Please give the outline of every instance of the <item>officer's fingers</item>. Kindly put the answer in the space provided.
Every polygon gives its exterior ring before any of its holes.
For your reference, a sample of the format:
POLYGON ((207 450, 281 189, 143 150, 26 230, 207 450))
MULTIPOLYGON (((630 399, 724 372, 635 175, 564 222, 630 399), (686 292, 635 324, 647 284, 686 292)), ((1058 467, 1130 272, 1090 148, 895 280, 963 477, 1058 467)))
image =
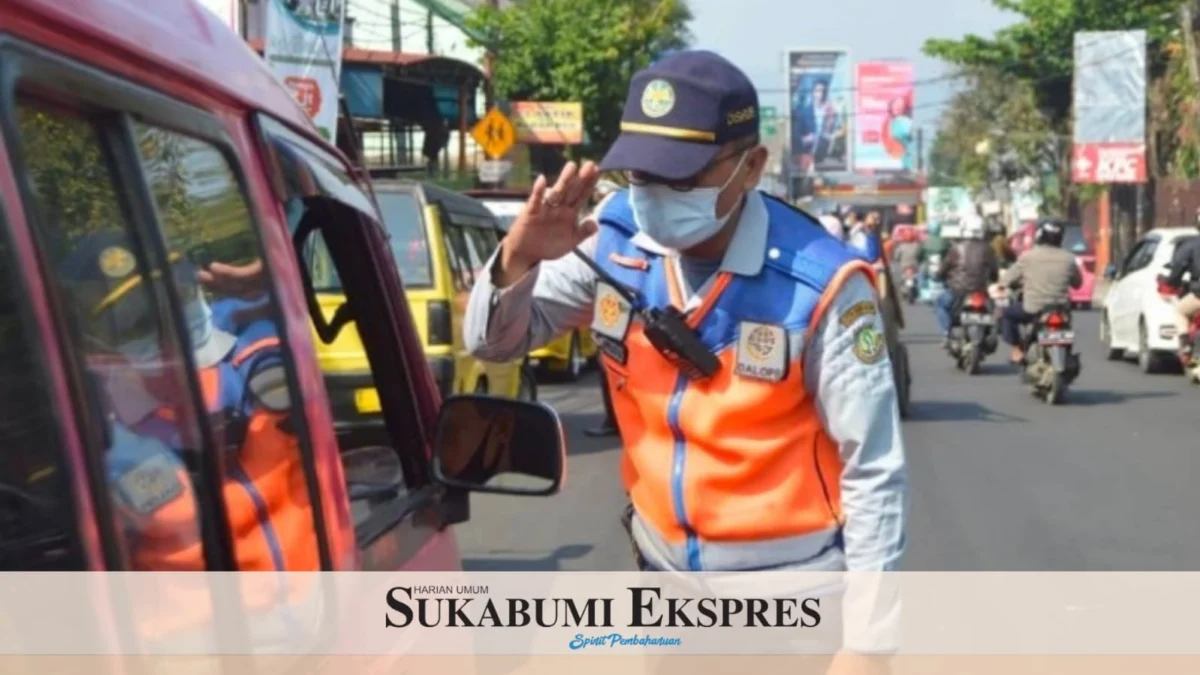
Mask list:
POLYGON ((578 245, 598 231, 598 223, 596 219, 589 217, 580 222, 575 232, 576 236, 576 240, 575 245, 578 245))
POLYGON ((547 190, 547 183, 544 175, 539 175, 533 185, 529 199, 528 199, 524 209, 525 214, 530 216, 537 215, 542 209, 547 190))
POLYGON ((593 191, 598 173, 593 162, 588 161, 582 165, 573 179, 566 187, 566 198, 565 203, 576 209, 584 203, 593 191))

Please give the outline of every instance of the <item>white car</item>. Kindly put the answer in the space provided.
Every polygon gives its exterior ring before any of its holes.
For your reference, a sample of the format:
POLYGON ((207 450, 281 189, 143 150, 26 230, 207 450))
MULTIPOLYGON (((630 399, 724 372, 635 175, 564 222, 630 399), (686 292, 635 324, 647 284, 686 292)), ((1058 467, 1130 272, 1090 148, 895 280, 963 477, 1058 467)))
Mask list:
POLYGON ((1174 299, 1167 300, 1158 293, 1157 277, 1167 274, 1166 268, 1179 244, 1200 232, 1194 227, 1158 228, 1150 231, 1141 238, 1115 269, 1105 270, 1112 283, 1104 302, 1104 310, 1101 322, 1101 340, 1108 349, 1108 359, 1115 360, 1135 354, 1142 372, 1157 372, 1178 358, 1178 326, 1174 299))

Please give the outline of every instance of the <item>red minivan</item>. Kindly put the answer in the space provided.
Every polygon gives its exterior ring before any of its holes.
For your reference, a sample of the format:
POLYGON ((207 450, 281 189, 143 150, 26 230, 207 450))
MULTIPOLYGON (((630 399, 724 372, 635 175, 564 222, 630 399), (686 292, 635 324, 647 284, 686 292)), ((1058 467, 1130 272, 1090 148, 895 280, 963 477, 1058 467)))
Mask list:
POLYGON ((552 495, 562 483, 565 445, 557 416, 545 405, 471 396, 441 401, 418 340, 369 185, 316 130, 251 49, 192 0, 3 0, 0 27, 0 454, 0 570, 458 570, 461 562, 450 526, 468 518, 468 491, 552 495), (358 330, 380 398, 386 427, 376 438, 338 443, 313 340, 331 342, 340 330, 358 330), (345 287, 346 303, 327 321, 313 295, 311 270, 332 264, 345 287))

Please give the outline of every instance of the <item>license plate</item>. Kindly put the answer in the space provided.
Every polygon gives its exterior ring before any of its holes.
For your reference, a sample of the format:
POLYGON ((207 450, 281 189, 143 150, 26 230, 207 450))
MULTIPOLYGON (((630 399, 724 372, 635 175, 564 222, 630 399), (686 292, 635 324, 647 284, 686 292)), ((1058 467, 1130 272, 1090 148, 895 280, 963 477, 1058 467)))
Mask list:
POLYGON ((358 412, 364 414, 381 412, 381 405, 378 392, 375 388, 368 388, 355 390, 355 402, 358 412))
POLYGON ((965 313, 961 315, 961 323, 965 325, 994 325, 995 319, 991 314, 983 314, 965 313))
POLYGON ((1038 339, 1041 344, 1073 343, 1075 336, 1073 331, 1044 331, 1039 333, 1038 339))

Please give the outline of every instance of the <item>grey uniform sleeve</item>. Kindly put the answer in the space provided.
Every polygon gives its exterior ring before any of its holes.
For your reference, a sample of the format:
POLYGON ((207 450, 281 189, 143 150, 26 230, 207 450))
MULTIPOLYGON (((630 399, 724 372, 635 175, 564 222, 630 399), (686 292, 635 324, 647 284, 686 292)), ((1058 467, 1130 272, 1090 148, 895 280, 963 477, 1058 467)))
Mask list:
MULTIPOLYGON (((885 329, 875 293, 865 276, 857 273, 845 282, 812 334, 804 358, 806 387, 814 394, 820 419, 831 438, 837 443, 844 470, 841 477, 841 500, 844 517, 843 534, 847 570, 852 573, 894 572, 904 551, 908 480, 893 371, 885 340, 885 329)), ((897 648, 899 593, 878 574, 851 574, 845 597, 844 638, 847 649, 868 652, 889 652, 897 648)))
MULTIPOLYGON (((573 254, 537 265, 508 288, 496 288, 491 279, 500 254, 498 249, 486 266, 488 273, 479 276, 470 296, 465 318, 463 332, 466 348, 472 355, 485 360, 499 362, 510 361, 573 329, 586 325, 591 319, 596 280, 594 271, 573 254)), ((594 235, 580 245, 580 250, 591 257, 595 252, 597 239, 594 235)))

